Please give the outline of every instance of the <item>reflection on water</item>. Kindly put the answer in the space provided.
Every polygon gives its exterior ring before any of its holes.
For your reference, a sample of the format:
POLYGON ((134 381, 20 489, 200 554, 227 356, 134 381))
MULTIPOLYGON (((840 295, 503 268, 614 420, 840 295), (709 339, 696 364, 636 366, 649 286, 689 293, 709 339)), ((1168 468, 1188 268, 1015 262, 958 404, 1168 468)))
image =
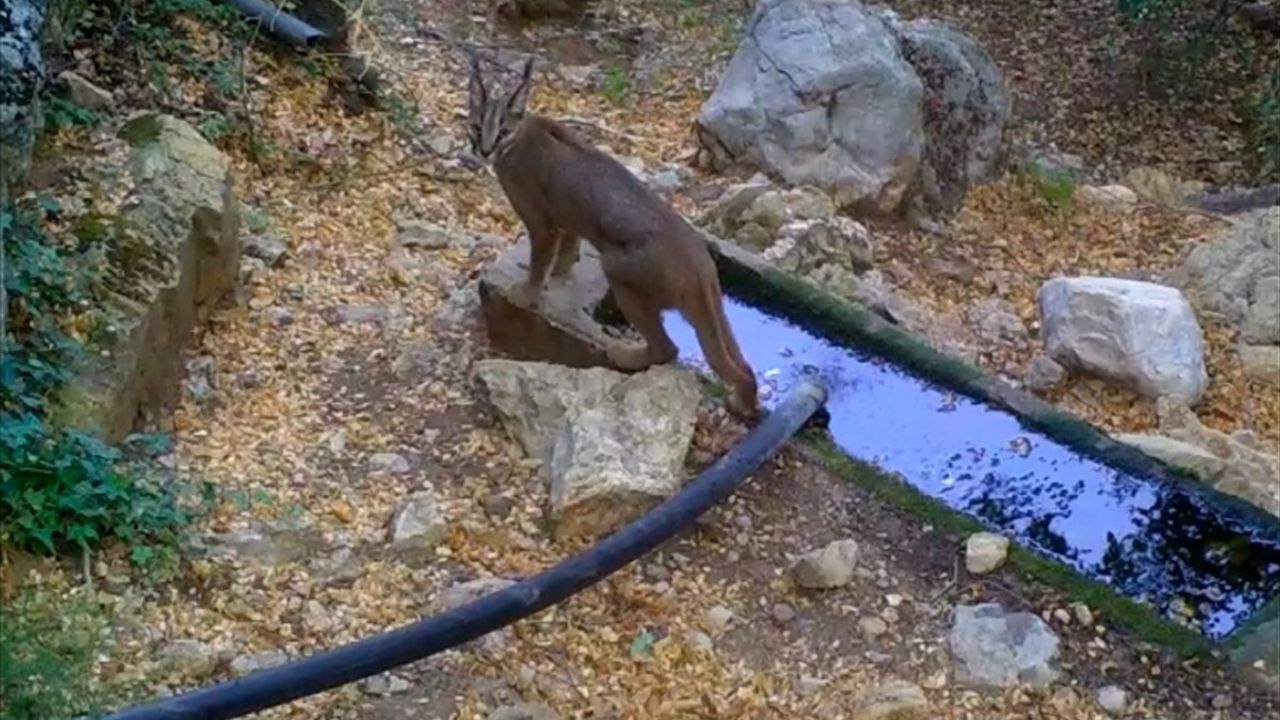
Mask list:
MULTIPOLYGON (((886 363, 834 345, 782 320, 730 299, 725 309, 743 352, 763 381, 761 393, 767 407, 781 398, 809 365, 818 369, 830 385, 830 433, 848 454, 901 475, 919 490, 973 516, 1051 558, 1061 561, 1133 598, 1151 602, 1167 615, 1190 615, 1210 638, 1224 637, 1266 601, 1280 586, 1280 530, 1257 526, 1212 499, 1170 483, 1132 476, 1084 457, 1042 435, 1025 430, 1014 416, 930 385, 886 363)), ((705 369, 693 329, 671 312, 664 321, 685 362, 705 369)))

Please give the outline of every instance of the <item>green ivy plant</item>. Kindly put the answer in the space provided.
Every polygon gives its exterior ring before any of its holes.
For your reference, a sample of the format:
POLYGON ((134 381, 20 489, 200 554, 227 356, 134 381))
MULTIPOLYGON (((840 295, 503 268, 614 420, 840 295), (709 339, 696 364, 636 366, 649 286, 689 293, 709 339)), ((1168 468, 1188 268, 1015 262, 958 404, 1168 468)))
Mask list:
MULTIPOLYGON (((94 437, 74 429, 51 426, 47 418, 52 396, 67 382, 83 347, 63 331, 61 323, 90 305, 92 276, 65 260, 64 250, 44 234, 37 213, 8 206, 0 210, 0 236, 3 240, 3 361, 0 365, 0 531, 0 542, 9 542, 29 551, 50 554, 74 548, 85 550, 110 538, 127 543, 133 562, 145 567, 174 558, 182 528, 189 523, 191 513, 181 505, 176 485, 147 479, 138 451, 155 450, 155 439, 133 439, 125 449, 134 450, 131 458, 94 437)), ((45 203, 41 211, 56 211, 56 204, 45 203)))

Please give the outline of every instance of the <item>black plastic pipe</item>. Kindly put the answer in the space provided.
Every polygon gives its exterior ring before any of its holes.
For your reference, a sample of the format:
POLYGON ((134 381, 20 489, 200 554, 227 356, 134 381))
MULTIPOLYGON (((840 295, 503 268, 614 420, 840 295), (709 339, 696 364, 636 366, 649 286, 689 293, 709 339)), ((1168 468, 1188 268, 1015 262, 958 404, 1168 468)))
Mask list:
POLYGON ((327 36, 324 32, 285 12, 276 6, 264 0, 227 0, 227 2, 249 18, 260 20, 268 31, 285 41, 311 48, 327 36))
POLYGON ((227 682, 149 703, 108 716, 107 720, 221 720, 260 711, 392 669, 457 646, 543 610, 596 583, 660 545, 728 496, 767 460, 827 401, 827 387, 817 376, 798 382, 786 398, 732 449, 680 491, 643 516, 592 547, 535 576, 447 612, 328 651, 227 682))

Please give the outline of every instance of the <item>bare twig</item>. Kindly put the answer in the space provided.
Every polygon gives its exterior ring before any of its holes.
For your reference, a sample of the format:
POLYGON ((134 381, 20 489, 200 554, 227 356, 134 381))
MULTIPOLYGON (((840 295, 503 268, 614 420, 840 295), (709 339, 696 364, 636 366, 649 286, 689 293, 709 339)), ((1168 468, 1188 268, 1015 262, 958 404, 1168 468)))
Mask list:
POLYGON ((250 155, 256 164, 260 162, 257 148, 256 131, 253 121, 252 104, 252 96, 248 89, 248 60, 264 21, 260 17, 245 45, 241 48, 240 67, 240 86, 242 117, 248 136, 249 143, 248 147, 250 155))

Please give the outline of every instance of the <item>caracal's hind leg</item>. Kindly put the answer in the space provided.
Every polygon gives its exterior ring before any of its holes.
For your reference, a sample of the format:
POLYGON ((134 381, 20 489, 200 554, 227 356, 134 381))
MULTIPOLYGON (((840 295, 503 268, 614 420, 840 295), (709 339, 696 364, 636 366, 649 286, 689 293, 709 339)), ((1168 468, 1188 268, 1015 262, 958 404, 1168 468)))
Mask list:
POLYGON ((667 333, 662 323, 661 310, 656 304, 646 301, 641 293, 622 284, 611 283, 611 289, 615 300, 623 315, 644 339, 643 343, 618 342, 606 349, 611 362, 621 370, 638 371, 656 364, 666 364, 674 361, 678 354, 678 349, 667 333))

